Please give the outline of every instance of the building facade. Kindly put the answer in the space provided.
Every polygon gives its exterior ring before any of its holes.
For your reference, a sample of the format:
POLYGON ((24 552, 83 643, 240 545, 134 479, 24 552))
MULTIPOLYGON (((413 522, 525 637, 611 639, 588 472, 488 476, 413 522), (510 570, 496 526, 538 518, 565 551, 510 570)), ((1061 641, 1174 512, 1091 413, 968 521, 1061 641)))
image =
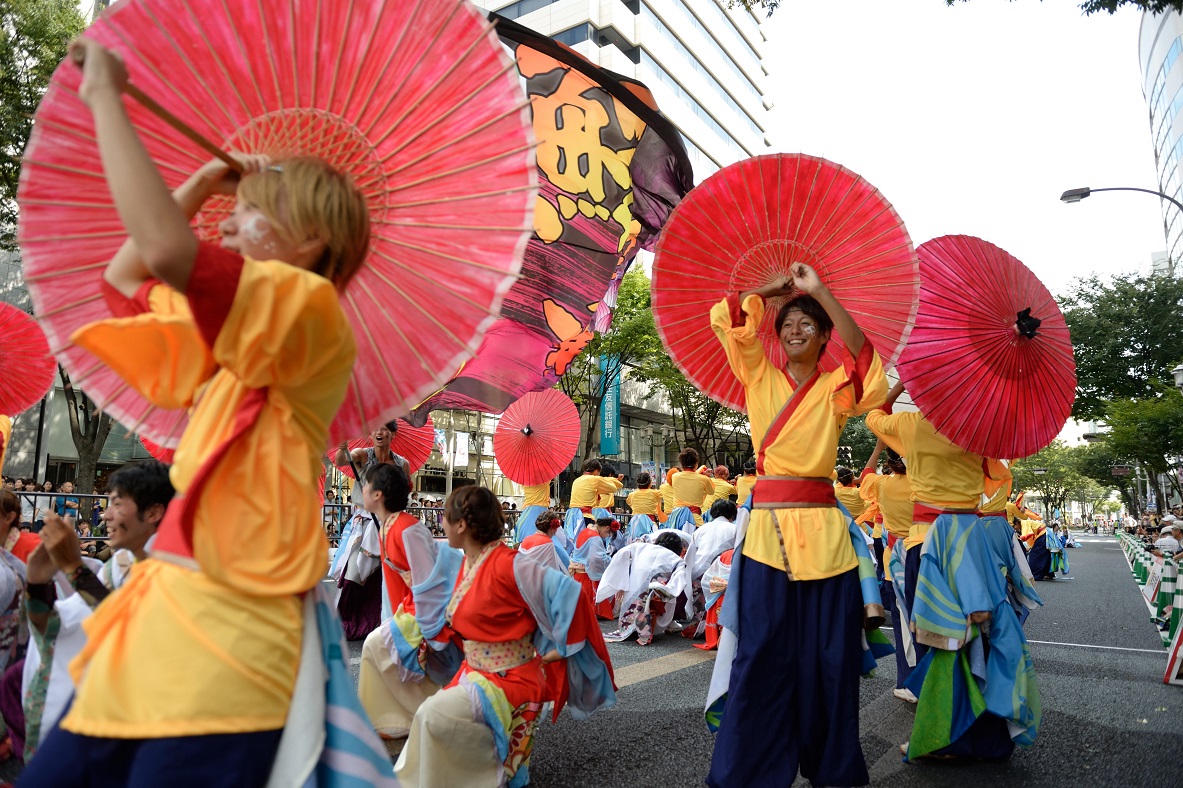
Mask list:
MULTIPOLYGON (((1159 191, 1183 202, 1183 56, 1183 17, 1173 11, 1165 14, 1143 13, 1139 34, 1139 60, 1143 81, 1143 91, 1148 107, 1151 138, 1154 149, 1159 191)), ((1178 271, 1178 263, 1183 257, 1183 213, 1170 203, 1162 200, 1167 262, 1154 261, 1154 273, 1178 271)))
POLYGON ((696 183, 728 164, 765 152, 771 144, 768 135, 769 100, 765 95, 768 75, 762 62, 766 35, 757 17, 741 8, 728 9, 715 0, 476 0, 477 4, 568 45, 600 67, 641 81, 652 91, 661 110, 681 132, 693 165, 696 183))

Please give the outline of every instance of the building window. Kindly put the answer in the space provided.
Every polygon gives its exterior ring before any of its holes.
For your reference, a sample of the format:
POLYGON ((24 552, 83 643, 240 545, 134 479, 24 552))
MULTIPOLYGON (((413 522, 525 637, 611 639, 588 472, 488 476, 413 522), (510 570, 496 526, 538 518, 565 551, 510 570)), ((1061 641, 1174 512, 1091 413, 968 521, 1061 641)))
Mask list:
POLYGON ((559 1, 557 0, 520 0, 496 10, 495 13, 511 19, 517 19, 534 11, 539 10, 559 1))
POLYGON ((585 41, 594 40, 595 30, 593 26, 589 23, 584 23, 557 33, 551 37, 557 42, 571 46, 585 41))

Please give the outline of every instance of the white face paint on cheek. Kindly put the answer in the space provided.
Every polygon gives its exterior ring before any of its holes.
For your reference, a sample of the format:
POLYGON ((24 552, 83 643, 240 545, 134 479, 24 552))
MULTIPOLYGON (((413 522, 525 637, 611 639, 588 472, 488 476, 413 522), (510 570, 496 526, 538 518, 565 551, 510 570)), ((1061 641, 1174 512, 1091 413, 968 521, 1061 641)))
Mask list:
POLYGON ((240 224, 240 232, 246 240, 256 244, 262 243, 269 233, 271 229, 270 224, 264 216, 260 214, 253 214, 240 224))
POLYGON ((817 330, 815 326, 810 325, 806 324, 807 325, 802 326, 802 332, 806 337, 813 338, 817 335, 817 330))

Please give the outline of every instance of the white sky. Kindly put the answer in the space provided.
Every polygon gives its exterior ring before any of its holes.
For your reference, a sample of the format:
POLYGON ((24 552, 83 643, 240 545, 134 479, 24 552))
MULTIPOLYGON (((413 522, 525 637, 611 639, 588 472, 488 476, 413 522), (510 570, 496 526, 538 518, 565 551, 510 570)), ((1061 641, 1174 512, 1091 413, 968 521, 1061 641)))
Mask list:
POLYGON ((1006 249, 1029 266, 1055 294, 1063 293, 1073 278, 1089 273, 1149 268, 1150 254, 1165 249, 1159 200, 1147 194, 1100 193, 1072 206, 1058 202, 1061 191, 1076 187, 1132 186, 1157 189, 1148 118, 1137 57, 1138 11, 1084 17, 1075 0, 973 0, 947 8, 942 0, 787 0, 767 24, 773 149, 821 155, 852 169, 876 185, 902 216, 916 245, 941 234, 974 234, 1006 249))

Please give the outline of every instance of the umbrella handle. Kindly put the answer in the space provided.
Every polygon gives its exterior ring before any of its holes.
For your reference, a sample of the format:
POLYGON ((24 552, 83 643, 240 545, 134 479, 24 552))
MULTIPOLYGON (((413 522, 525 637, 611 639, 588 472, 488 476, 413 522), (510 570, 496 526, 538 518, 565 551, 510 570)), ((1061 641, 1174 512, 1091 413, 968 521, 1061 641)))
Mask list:
MULTIPOLYGON (((128 81, 123 88, 125 93, 177 131, 195 143, 204 150, 224 162, 233 171, 240 174, 244 171, 242 165, 219 147, 196 131, 175 115, 161 105, 157 101, 128 81)), ((84 65, 85 55, 83 49, 77 49, 71 55, 71 60, 80 68, 84 65)))

